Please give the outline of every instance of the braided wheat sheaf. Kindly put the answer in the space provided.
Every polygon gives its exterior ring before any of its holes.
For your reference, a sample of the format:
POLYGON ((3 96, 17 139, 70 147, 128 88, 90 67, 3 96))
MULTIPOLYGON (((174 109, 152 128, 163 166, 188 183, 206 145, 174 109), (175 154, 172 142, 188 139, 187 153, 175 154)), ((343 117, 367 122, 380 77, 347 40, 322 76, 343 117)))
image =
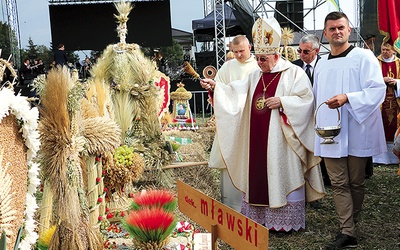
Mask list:
POLYGON ((12 178, 7 172, 10 163, 3 164, 3 157, 4 151, 5 150, 1 149, 0 154, 0 183, 2 183, 2 187, 0 190, 0 229, 4 229, 7 236, 10 236, 12 233, 11 229, 13 225, 10 223, 17 218, 15 215, 17 211, 12 209, 11 205, 13 202, 13 193, 11 190, 12 182, 12 178))
POLYGON ((24 216, 27 188, 28 168, 26 164, 26 146, 25 146, 21 135, 16 117, 13 115, 9 115, 0 120, 0 227, 5 229, 7 237, 7 249, 13 248, 17 237, 18 231, 24 221, 24 216))

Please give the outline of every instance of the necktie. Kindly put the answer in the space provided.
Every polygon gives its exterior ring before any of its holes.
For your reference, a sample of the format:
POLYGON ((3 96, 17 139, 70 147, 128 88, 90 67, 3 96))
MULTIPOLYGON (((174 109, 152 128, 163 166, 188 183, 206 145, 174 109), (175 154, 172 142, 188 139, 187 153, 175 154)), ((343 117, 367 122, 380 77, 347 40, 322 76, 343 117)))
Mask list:
POLYGON ((310 67, 312 66, 308 64, 306 66, 306 70, 305 71, 311 82, 312 82, 312 77, 310 67))

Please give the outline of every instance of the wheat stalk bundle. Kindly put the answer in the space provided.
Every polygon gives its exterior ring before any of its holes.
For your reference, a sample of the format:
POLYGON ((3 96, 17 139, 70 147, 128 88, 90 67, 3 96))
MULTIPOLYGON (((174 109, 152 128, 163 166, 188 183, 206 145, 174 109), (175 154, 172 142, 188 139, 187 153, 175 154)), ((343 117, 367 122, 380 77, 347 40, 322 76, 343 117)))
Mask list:
POLYGON ((43 192, 41 205, 40 210, 40 222, 39 233, 40 235, 44 232, 50 228, 52 215, 52 210, 53 198, 48 181, 45 181, 43 185, 43 192))
POLYGON ((64 67, 49 72, 44 90, 41 97, 42 101, 42 106, 41 113, 42 117, 39 128, 40 136, 42 143, 42 159, 44 176, 50 185, 54 200, 56 218, 58 219, 57 228, 52 238, 49 249, 96 249, 101 247, 101 241, 99 235, 90 228, 87 216, 88 208, 87 200, 83 190, 84 184, 81 163, 79 155, 83 150, 85 142, 82 136, 83 124, 82 112, 80 112, 79 97, 80 95, 79 86, 74 86, 74 83, 69 74, 69 71, 64 67))
POLYGON ((12 189, 12 183, 13 181, 10 174, 8 174, 9 163, 6 164, 2 164, 3 159, 4 149, 1 149, 0 154, 0 182, 2 183, 2 187, 0 190, 0 228, 4 231, 7 236, 9 236, 13 234, 12 230, 13 226, 12 222, 18 217, 14 216, 18 213, 13 206, 10 205, 13 203, 15 197, 13 197, 15 194, 12 189))
POLYGON ((200 79, 200 76, 194 69, 190 64, 189 62, 185 61, 184 66, 184 71, 192 76, 196 79, 200 79))
POLYGON ((102 164, 101 160, 99 159, 96 165, 97 171, 97 178, 101 179, 100 180, 97 187, 98 189, 98 193, 102 195, 103 197, 102 201, 100 202, 98 210, 100 216, 105 214, 106 207, 105 198, 104 200, 106 193, 105 194, 104 183, 104 178, 102 164))

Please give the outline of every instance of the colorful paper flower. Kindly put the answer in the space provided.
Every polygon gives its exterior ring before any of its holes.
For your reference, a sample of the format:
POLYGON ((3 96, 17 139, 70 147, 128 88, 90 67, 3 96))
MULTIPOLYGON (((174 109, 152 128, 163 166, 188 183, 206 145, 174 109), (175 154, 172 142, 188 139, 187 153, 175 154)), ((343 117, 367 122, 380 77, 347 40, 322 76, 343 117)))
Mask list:
POLYGON ((162 242, 171 234, 175 227, 175 221, 174 214, 166 211, 161 208, 154 208, 144 208, 140 210, 136 211, 131 211, 128 216, 124 219, 122 221, 124 228, 129 232, 131 236, 138 240, 142 242, 162 242))
POLYGON ((144 207, 154 207, 161 208, 161 207, 165 210, 171 212, 175 210, 177 203, 177 202, 174 196, 171 192, 164 190, 150 190, 146 191, 143 191, 133 196, 132 209, 134 210, 138 210, 144 207))

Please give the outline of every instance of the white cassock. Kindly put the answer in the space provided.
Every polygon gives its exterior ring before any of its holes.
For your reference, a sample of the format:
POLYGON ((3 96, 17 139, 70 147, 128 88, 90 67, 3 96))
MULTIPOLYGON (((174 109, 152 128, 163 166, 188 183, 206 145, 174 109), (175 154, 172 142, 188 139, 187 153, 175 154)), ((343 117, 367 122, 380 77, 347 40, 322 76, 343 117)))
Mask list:
MULTIPOLYGON (((339 135, 333 139, 339 143, 333 144, 321 144, 323 139, 317 136, 315 138, 314 149, 315 155, 323 157, 336 158, 351 156, 364 157, 374 156, 386 151, 386 145, 380 107, 385 97, 386 86, 384 82, 378 61, 370 50, 358 48, 353 48, 346 57, 327 60, 327 55, 322 57, 317 64, 314 76, 314 93, 317 105, 321 104, 337 94, 346 94, 349 101, 339 108, 341 125, 341 130, 339 135)), ((338 120, 337 111, 327 108, 327 105, 322 105, 316 116, 316 124, 320 127, 338 125, 338 120)))
MULTIPOLYGON (((236 189, 233 185, 221 156, 220 147, 216 134, 210 155, 209 167, 221 169, 221 190, 222 202, 237 211, 240 211, 241 204, 242 192, 236 189)), ((218 71, 216 76, 214 80, 219 83, 228 84, 233 81, 241 80, 247 77, 251 71, 259 68, 256 60, 253 55, 249 59, 242 63, 235 59, 230 60, 224 63, 218 71)))

